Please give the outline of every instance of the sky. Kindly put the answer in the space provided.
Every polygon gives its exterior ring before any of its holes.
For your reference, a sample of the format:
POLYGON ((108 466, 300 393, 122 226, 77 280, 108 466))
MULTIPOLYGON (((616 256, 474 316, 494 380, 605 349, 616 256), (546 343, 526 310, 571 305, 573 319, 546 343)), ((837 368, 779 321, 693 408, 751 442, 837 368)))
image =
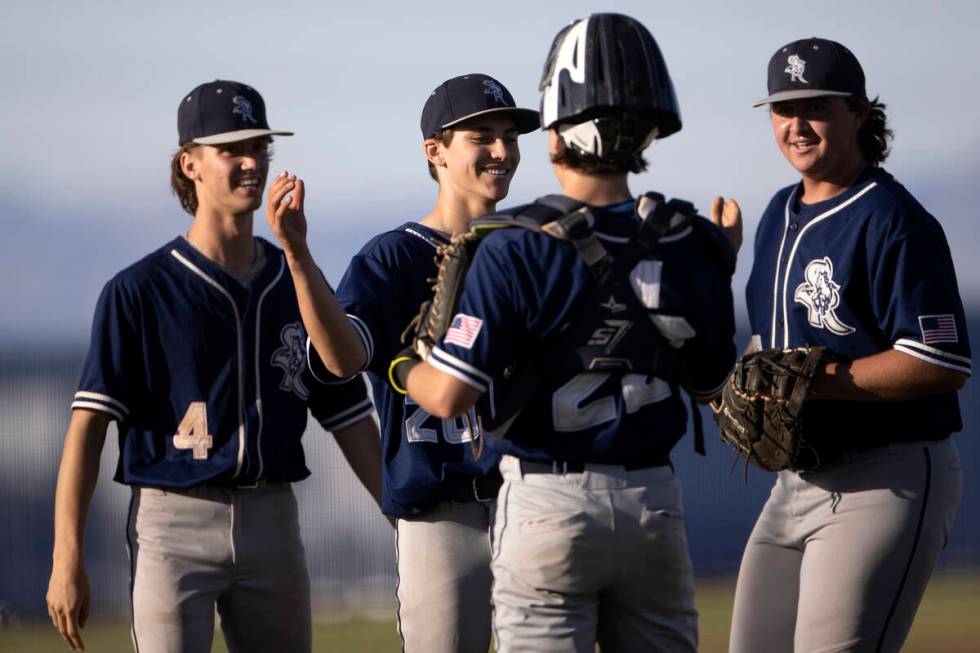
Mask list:
MULTIPOLYGON (((733 284, 739 308, 751 259, 751 237, 771 194, 798 179, 774 146, 766 112, 750 105, 766 94, 766 66, 771 53, 787 42, 809 36, 831 38, 847 45, 863 63, 870 93, 884 100, 896 139, 886 167, 941 221, 949 240, 965 304, 980 307, 979 231, 974 214, 980 203, 980 51, 975 42, 980 26, 980 3, 877 0, 842 2, 578 2, 377 2, 335 3, 287 0, 259 5, 247 2, 65 2, 4 0, 0 39, 0 89, 0 280, 0 345, 55 340, 85 343, 99 290, 113 274, 189 228, 190 221, 169 192, 169 160, 177 146, 176 109, 180 98, 200 83, 218 78, 246 81, 264 94, 271 126, 297 132, 276 142, 272 173, 286 169, 306 179, 311 250, 330 281, 338 282, 351 256, 373 235, 429 212, 437 189, 426 173, 418 123, 422 104, 433 88, 447 78, 471 72, 488 72, 506 85, 521 106, 538 108, 537 84, 551 40, 566 23, 593 12, 616 11, 642 20, 660 44, 679 99, 684 129, 647 150, 651 170, 632 179, 633 192, 653 190, 692 201, 706 214, 714 195, 734 196, 742 207, 747 240, 733 284)), ((521 137, 522 160, 505 206, 558 190, 547 161, 545 136, 539 132, 521 137)), ((260 212, 256 214, 256 234, 271 238, 260 212)))

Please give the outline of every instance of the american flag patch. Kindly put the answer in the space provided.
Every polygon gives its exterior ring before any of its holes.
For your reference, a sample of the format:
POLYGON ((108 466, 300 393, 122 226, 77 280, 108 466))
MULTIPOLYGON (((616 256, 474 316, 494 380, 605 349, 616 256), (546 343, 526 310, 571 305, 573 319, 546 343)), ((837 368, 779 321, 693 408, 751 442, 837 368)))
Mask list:
POLYGON ((454 318, 444 338, 445 344, 454 344, 467 349, 471 349, 483 325, 483 320, 462 313, 458 313, 454 318))
POLYGON ((955 320, 953 314, 943 314, 939 315, 923 315, 918 317, 922 338, 923 344, 946 343, 958 343, 958 337, 955 320))

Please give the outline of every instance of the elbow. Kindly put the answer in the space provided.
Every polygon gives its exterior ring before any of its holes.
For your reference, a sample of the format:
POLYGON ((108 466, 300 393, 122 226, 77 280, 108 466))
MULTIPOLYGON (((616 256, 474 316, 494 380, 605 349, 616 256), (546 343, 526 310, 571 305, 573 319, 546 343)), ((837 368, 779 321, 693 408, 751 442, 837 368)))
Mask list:
POLYGON ((432 402, 431 406, 426 409, 430 414, 439 419, 451 419, 463 415, 471 406, 459 398, 444 395, 437 398, 432 402))
POLYGON ((951 373, 949 381, 950 386, 949 390, 955 392, 961 390, 964 386, 968 377, 966 373, 956 372, 952 374, 951 373))

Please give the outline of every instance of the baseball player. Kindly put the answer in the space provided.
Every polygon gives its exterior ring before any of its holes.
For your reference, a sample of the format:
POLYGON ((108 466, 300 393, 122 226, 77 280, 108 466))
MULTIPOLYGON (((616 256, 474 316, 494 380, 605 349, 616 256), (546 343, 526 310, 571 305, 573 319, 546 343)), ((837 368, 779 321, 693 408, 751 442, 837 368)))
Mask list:
POLYGON ((756 236, 754 261, 746 292, 754 348, 826 346, 840 358, 817 372, 803 416, 821 464, 811 472, 782 471, 748 541, 738 576, 730 648, 735 653, 765 651, 899 651, 907 634, 930 575, 949 532, 961 495, 961 471, 952 433, 962 429, 955 392, 971 372, 970 349, 951 256, 940 224, 880 165, 887 156, 890 135, 882 102, 867 99, 863 69, 851 51, 835 41, 809 37, 783 46, 772 56, 768 70, 769 95, 755 105, 768 104, 776 145, 802 179, 778 192, 764 211, 756 236))
MULTIPOLYGON (((402 347, 401 334, 431 294, 431 283, 436 274, 437 250, 451 235, 465 230, 472 219, 490 211, 506 196, 520 159, 517 136, 539 128, 538 112, 517 107, 509 91, 498 81, 484 74, 470 74, 446 80, 429 95, 421 114, 422 144, 432 178, 438 183, 438 196, 433 211, 417 222, 409 222, 372 238, 353 259, 338 288, 338 298, 361 336, 383 432, 383 512, 397 519, 398 625, 405 652, 486 652, 491 639, 490 574, 490 527, 494 501, 500 484, 497 455, 484 445, 478 433, 464 417, 435 417, 402 394, 395 393, 387 382, 388 364, 402 347)), ((315 354, 309 358, 316 376, 329 383, 332 379, 315 354)), ((321 328, 315 320, 306 322, 312 338, 321 328)))
MULTIPOLYGON (((109 421, 118 422, 120 456, 114 480, 132 486, 126 537, 131 560, 132 636, 136 651, 197 652, 211 650, 215 607, 230 651, 310 651, 310 588, 291 483, 308 477, 301 442, 309 411, 335 436, 363 480, 376 495, 380 492, 377 435, 363 381, 328 387, 312 382, 305 360, 305 334, 284 252, 253 234, 252 214, 259 206, 269 167, 271 136, 292 133, 269 129, 263 99, 251 86, 220 80, 200 85, 182 99, 178 112, 179 149, 172 161, 172 186, 182 205, 194 218, 188 231, 115 276, 104 288, 95 311, 91 345, 75 398, 57 483, 53 567, 46 601, 54 624, 71 648, 84 649, 80 633, 91 608, 83 551, 84 529, 109 421)), ((347 320, 335 324, 338 340, 361 346, 347 320)), ((296 199, 290 197, 288 209, 297 209, 296 199)))
MULTIPOLYGON (((691 205, 648 194, 636 201, 628 188, 628 174, 647 168, 642 153, 654 138, 667 137, 681 129, 678 105, 663 58, 651 34, 636 19, 614 14, 597 14, 574 22, 557 35, 544 68, 541 108, 554 170, 563 192, 505 212, 515 227, 493 229, 477 248, 451 326, 425 362, 398 360, 392 375, 426 411, 446 419, 461 414, 486 399, 479 421, 499 435, 503 478, 494 529, 494 634, 500 651, 595 651, 595 645, 614 651, 696 651, 697 631, 692 569, 687 549, 680 489, 668 453, 685 432, 687 418, 680 386, 708 401, 721 386, 735 358, 728 244, 721 230, 695 214, 691 205), (643 244, 652 231, 657 232, 652 248, 643 244)), ((716 202, 717 220, 733 228, 738 221, 737 204, 716 202)))

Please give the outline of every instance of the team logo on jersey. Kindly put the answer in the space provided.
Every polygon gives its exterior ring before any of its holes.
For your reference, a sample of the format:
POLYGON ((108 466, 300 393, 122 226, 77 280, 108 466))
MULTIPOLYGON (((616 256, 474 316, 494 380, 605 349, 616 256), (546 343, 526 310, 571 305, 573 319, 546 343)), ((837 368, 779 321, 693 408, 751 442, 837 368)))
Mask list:
POLYGON ((302 375, 306 366, 306 336, 302 326, 298 321, 284 326, 280 333, 280 338, 283 346, 274 352, 271 359, 272 364, 283 369, 284 375, 279 385, 280 389, 292 392, 302 400, 306 400, 309 396, 309 391, 303 382, 302 375))
POLYGON ((494 80, 486 79, 488 80, 483 80, 484 90, 484 94, 488 94, 492 96, 497 103, 504 104, 505 102, 504 93, 502 87, 494 80))
POLYGON ((805 282, 797 286, 794 296, 794 301, 805 305, 808 309, 808 320, 810 325, 819 328, 825 328, 835 335, 844 336, 855 332, 854 328, 844 323, 836 316, 835 311, 840 302, 840 285, 833 281, 833 265, 828 256, 820 259, 813 259, 806 267, 804 274, 805 282))
POLYGON ((254 124, 258 124, 258 122, 253 116, 253 109, 251 104, 246 97, 237 95, 232 98, 235 107, 233 110, 233 114, 238 114, 242 116, 242 120, 246 122, 250 122, 254 124))
POLYGON ((806 63, 807 62, 795 54, 789 56, 787 61, 788 65, 784 71, 790 75, 790 82, 796 82, 809 83, 803 76, 806 63))

